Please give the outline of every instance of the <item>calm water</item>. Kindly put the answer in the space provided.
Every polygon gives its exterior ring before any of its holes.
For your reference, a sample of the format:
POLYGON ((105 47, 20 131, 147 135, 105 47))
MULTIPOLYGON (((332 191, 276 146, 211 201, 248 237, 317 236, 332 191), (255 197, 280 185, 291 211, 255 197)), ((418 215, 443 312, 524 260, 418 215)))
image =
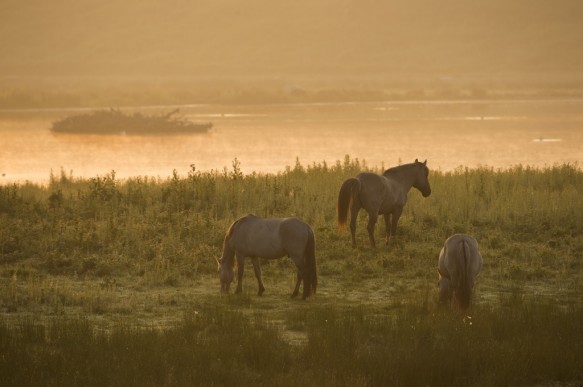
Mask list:
MULTIPOLYGON (((504 168, 518 164, 538 166, 583 162, 583 100, 563 101, 465 102, 388 102, 366 103, 246 106, 181 106, 181 114, 194 121, 211 121, 216 125, 211 133, 186 136, 158 137, 56 135, 50 132, 51 121, 77 113, 73 111, 0 111, 0 183, 19 181, 47 182, 51 171, 58 175, 62 169, 76 177, 92 177, 108 173, 113 169, 120 178, 141 175, 169 177, 175 168, 184 177, 193 163, 200 170, 231 168, 232 162, 237 157, 244 172, 277 172, 295 164, 297 157, 303 165, 325 161, 330 164, 343 159, 346 154, 354 158, 365 159, 370 166, 390 166, 425 158, 432 169, 451 170, 461 165, 470 167, 487 166, 504 168)), ((152 114, 171 111, 173 107, 160 108, 142 108, 143 113, 152 114)))

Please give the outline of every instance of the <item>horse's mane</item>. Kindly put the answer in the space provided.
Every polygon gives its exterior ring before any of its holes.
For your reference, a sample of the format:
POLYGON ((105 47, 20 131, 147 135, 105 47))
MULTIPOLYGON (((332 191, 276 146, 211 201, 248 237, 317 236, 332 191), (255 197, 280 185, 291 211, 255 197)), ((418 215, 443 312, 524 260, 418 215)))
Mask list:
POLYGON ((237 220, 231 224, 227 231, 225 235, 224 242, 225 243, 227 242, 232 235, 235 228, 239 221, 240 220, 237 220))
POLYGON ((249 214, 245 216, 240 218, 232 223, 226 233, 224 241, 224 245, 227 242, 232 235, 235 229, 241 224, 242 224, 251 218, 256 218, 256 216, 252 214, 249 214))
MULTIPOLYGON (((254 215, 250 214, 247 215, 233 222, 228 229, 225 235, 223 243, 223 252, 227 251, 228 248, 229 250, 228 242, 237 227, 251 217, 254 217, 254 215)), ((235 261, 236 260, 232 259, 230 263, 234 267, 235 261)))
POLYGON ((389 175, 394 175, 402 172, 418 165, 423 165, 423 163, 417 162, 413 162, 415 163, 410 163, 401 165, 394 167, 392 167, 384 171, 383 176, 389 175))

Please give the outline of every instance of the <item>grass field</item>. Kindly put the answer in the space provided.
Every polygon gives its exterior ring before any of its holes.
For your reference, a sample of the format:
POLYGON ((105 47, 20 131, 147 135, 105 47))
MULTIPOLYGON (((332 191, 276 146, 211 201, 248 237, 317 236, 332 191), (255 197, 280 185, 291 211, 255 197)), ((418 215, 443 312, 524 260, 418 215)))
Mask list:
MULTIPOLYGON (((185 177, 175 173, 167 179, 140 177, 120 181, 114 173, 85 180, 63 173, 51 177, 49 186, 29 184, 0 186, 0 385, 402 385, 542 385, 578 385, 583 383, 583 199, 583 173, 577 165, 558 165, 542 169, 519 166, 503 170, 483 168, 430 173, 433 194, 425 199, 413 190, 400 222, 398 238, 374 250, 368 247, 364 213, 357 226, 358 248, 352 250, 349 233, 339 234, 336 225, 336 198, 341 182, 362 170, 382 171, 348 157, 334 164, 294 165, 277 174, 242 174, 238 160, 222 171, 199 172, 194 165, 185 177), (250 212, 262 216, 298 216, 315 229, 319 281, 318 294, 306 301, 289 299, 295 280, 295 267, 289 258, 262 263, 266 293, 260 298, 250 264, 246 271, 242 295, 220 295, 214 257, 219 257, 225 231, 232 221, 250 212), (457 232, 471 233, 479 242, 485 265, 475 288, 471 317, 462 321, 449 311, 439 308, 436 301, 437 255, 446 237, 457 232)), ((385 226, 378 225, 378 241, 385 226)))

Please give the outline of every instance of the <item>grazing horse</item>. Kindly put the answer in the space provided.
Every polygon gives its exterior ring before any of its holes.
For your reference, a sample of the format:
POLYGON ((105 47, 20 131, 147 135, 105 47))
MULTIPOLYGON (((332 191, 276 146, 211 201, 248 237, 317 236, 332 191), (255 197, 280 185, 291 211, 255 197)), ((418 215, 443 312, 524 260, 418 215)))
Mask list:
POLYGON ((386 230, 386 241, 388 245, 390 237, 396 235, 397 224, 407 200, 407 196, 411 187, 415 187, 422 193, 423 197, 427 197, 432 193, 428 179, 429 171, 425 161, 420 163, 416 158, 414 163, 406 164, 388 169, 380 176, 373 173, 360 173, 356 177, 345 180, 340 189, 337 210, 338 224, 341 230, 345 227, 347 220, 349 207, 351 216, 350 227, 353 248, 357 246, 355 237, 357 216, 360 209, 364 208, 370 217, 367 227, 371 246, 375 248, 374 230, 379 214, 384 215, 386 230))
POLYGON ((294 261, 297 267, 297 281, 291 298, 298 296, 300 284, 303 280, 303 300, 316 291, 317 279, 315 256, 315 239, 313 230, 309 225, 295 218, 263 218, 252 215, 247 215, 233 222, 228 230, 224 239, 222 258, 217 260, 219 277, 221 284, 221 291, 228 292, 234 276, 234 269, 235 257, 237 261, 238 279, 236 293, 241 293, 245 257, 251 257, 258 284, 258 295, 262 295, 265 290, 261 276, 259 258, 270 259, 276 259, 287 255, 294 261))
POLYGON ((455 234, 447 239, 439 255, 438 264, 439 279, 438 284, 440 303, 444 304, 450 302, 463 314, 469 309, 474 282, 482 267, 483 260, 478 248, 478 243, 473 237, 463 234, 455 234))

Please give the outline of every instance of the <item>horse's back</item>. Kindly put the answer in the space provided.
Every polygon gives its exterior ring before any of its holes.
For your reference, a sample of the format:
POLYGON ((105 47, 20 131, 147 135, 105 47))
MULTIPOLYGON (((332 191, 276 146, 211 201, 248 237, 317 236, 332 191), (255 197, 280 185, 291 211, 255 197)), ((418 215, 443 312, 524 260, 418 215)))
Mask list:
POLYGON ((363 172, 355 176, 361 182, 360 200, 363 207, 369 209, 379 209, 380 213, 388 212, 392 211, 395 206, 404 206, 406 199, 406 193, 397 182, 384 176, 373 173, 363 172))
POLYGON ((311 229, 307 224, 296 218, 263 218, 252 215, 248 215, 240 219, 232 239, 234 249, 243 254, 249 256, 255 256, 270 259, 280 258, 287 254, 288 255, 305 248, 311 229))
POLYGON ((286 218, 280 218, 280 229, 283 235, 296 236, 302 236, 306 234, 312 228, 308 224, 294 217, 290 217, 286 218))
POLYGON ((470 307, 472 291, 474 285, 474 281, 480 270, 482 265, 482 258, 479 252, 477 242, 473 237, 463 234, 456 234, 447 239, 441 251, 439 259, 439 269, 440 277, 445 277, 447 281, 439 280, 440 290, 440 299, 451 285, 451 292, 449 297, 453 296, 460 311, 465 312, 470 307), (444 282, 447 286, 443 287, 444 282))
POLYGON ((282 219, 280 227, 280 235, 285 244, 289 245, 289 247, 294 246, 303 247, 307 244, 310 237, 313 237, 313 231, 310 226, 306 223, 294 217, 282 219))
POLYGON ((460 275, 459 270, 465 269, 467 274, 473 279, 478 275, 482 267, 483 260, 479 250, 478 244, 475 238, 466 234, 455 234, 447 239, 440 253, 438 264, 440 272, 455 282, 460 275), (462 259, 466 261, 466 264, 461 265, 462 259))

